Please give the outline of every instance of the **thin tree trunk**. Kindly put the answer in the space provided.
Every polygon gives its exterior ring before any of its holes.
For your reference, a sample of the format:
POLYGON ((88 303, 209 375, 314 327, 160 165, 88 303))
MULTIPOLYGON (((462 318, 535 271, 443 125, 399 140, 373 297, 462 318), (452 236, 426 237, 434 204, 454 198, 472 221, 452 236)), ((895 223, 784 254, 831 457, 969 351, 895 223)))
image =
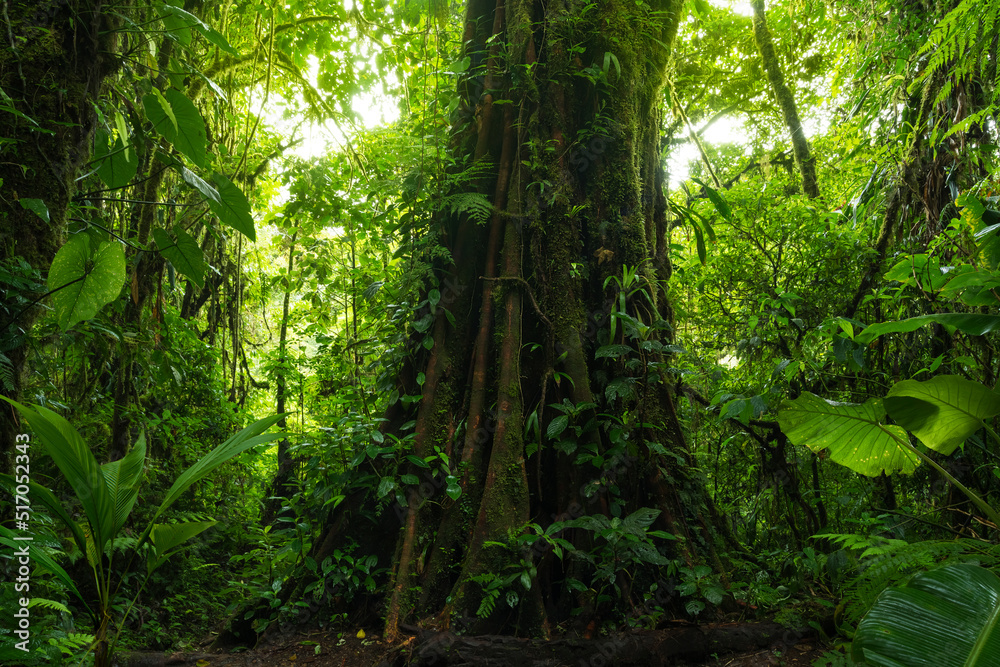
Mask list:
POLYGON ((764 0, 751 0, 754 13, 753 21, 754 37, 763 62, 764 68, 776 99, 781 109, 785 123, 790 135, 796 165, 801 175, 804 193, 811 198, 820 197, 815 168, 815 160, 811 153, 798 113, 794 97, 785 82, 780 63, 774 50, 772 38, 765 17, 764 0))
MULTIPOLYGON (((287 378, 287 338, 290 301, 292 290, 292 273, 294 266, 294 256, 297 245, 298 228, 291 237, 288 255, 285 290, 283 299, 282 314, 279 337, 279 361, 276 374, 276 413, 283 414, 286 410, 287 378)), ((290 497, 295 491, 295 486, 292 482, 295 463, 289 453, 290 442, 286 437, 278 441, 277 462, 277 472, 272 482, 261 519, 262 525, 272 525, 280 513, 282 498, 290 497)), ((276 425, 283 433, 286 427, 286 420, 283 416, 276 425)))

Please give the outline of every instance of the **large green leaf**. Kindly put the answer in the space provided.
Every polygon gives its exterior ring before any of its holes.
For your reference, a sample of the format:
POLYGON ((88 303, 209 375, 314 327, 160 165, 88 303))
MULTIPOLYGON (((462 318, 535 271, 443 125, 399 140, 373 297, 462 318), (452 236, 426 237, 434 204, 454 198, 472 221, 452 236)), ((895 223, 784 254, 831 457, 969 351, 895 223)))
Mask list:
POLYGON ((220 174, 216 174, 213 179, 220 195, 218 201, 209 200, 209 206, 222 222, 243 234, 252 241, 256 241, 256 234, 250 204, 243 192, 227 178, 220 174))
POLYGON ((719 213, 728 221, 732 221, 732 212, 730 206, 719 192, 702 181, 696 178, 691 179, 700 185, 704 190, 706 195, 711 201, 719 213))
POLYGON ((145 434, 140 434, 137 442, 123 458, 113 462, 105 463, 101 467, 112 503, 114 510, 114 522, 111 535, 117 535, 130 514, 137 498, 145 461, 146 451, 145 434))
POLYGON ((225 462, 246 450, 259 444, 270 442, 283 436, 279 433, 263 434, 285 414, 278 414, 259 420, 233 436, 215 448, 181 474, 167 492, 164 499, 152 518, 148 527, 139 541, 139 547, 148 538, 155 522, 163 512, 171 506, 188 488, 225 462))
POLYGON ((887 333, 905 333, 914 331, 926 325, 936 323, 946 326, 953 327, 969 335, 982 335, 1000 328, 1000 315, 946 313, 914 317, 899 321, 876 324, 867 327, 854 339, 859 343, 866 344, 887 333))
POLYGON ((142 98, 142 103, 147 117, 152 123, 157 132, 169 140, 178 133, 178 123, 172 107, 168 101, 158 89, 153 88, 151 92, 142 98))
POLYGON ((150 541, 152 546, 153 556, 147 560, 147 573, 151 573, 176 552, 175 547, 215 525, 218 521, 210 520, 209 521, 187 522, 176 524, 155 524, 150 533, 150 541))
POLYGON ((80 321, 92 318, 105 305, 117 298, 125 279, 125 257, 121 244, 116 241, 103 242, 91 256, 90 249, 90 238, 85 234, 76 234, 58 251, 49 270, 48 279, 48 289, 53 292, 52 298, 61 328, 65 331, 80 321))
POLYGON ((894 385, 884 400, 887 411, 894 421, 913 433, 928 447, 943 454, 950 454, 970 436, 984 426, 984 420, 1000 414, 1000 395, 982 384, 955 375, 943 375, 924 382, 905 380, 894 385))
POLYGON ((884 424, 886 413, 881 399, 873 398, 863 404, 843 403, 829 401, 805 391, 798 399, 784 401, 778 414, 779 425, 784 433, 794 444, 807 446, 814 451, 828 449, 832 460, 865 475, 872 476, 894 472, 913 473, 920 460, 909 445, 906 432, 898 426, 884 424))
POLYGON ((203 252, 197 241, 183 229, 182 225, 174 225, 174 231, 177 241, 173 240, 165 230, 157 228, 152 231, 153 237, 161 253, 178 271, 189 278, 199 287, 204 287, 205 260, 203 252))
POLYGON ((104 546, 113 537, 114 515, 113 501, 108 492, 104 476, 95 458, 86 443, 69 422, 59 415, 41 406, 29 407, 0 396, 14 406, 29 424, 73 490, 82 507, 96 545, 97 554, 103 552, 104 546))
POLYGON ((95 136, 95 143, 94 160, 98 161, 97 172, 102 181, 111 189, 117 189, 128 185, 135 176, 137 172, 139 161, 137 153, 126 145, 120 136, 109 149, 109 134, 103 130, 98 130, 95 136))
MULTIPOLYGON (((87 551, 87 539, 79 523, 72 519, 61 503, 49 489, 34 482, 29 482, 30 497, 33 503, 45 507, 69 529, 77 546, 83 554, 87 551)), ((1 474, 0 481, 10 489, 13 490, 14 479, 11 475, 1 474)))
POLYGON ((204 121, 200 113, 190 98, 180 91, 174 88, 170 88, 165 91, 165 96, 173 111, 176 119, 177 129, 176 136, 168 138, 174 146, 200 168, 206 168, 206 151, 207 137, 204 121))
POLYGON ((221 199, 217 190, 206 181, 192 171, 179 164, 181 175, 184 181, 196 189, 203 195, 204 195, 210 206, 221 203, 221 199))
POLYGON ((203 22, 196 16, 178 7, 164 4, 160 9, 161 17, 168 32, 175 34, 180 42, 186 46, 191 40, 190 30, 195 30, 204 36, 208 41, 217 46, 231 55, 238 55, 238 51, 231 46, 226 38, 220 33, 203 22))
POLYGON ((852 647, 853 658, 878 667, 994 667, 1000 663, 1000 578, 988 570, 972 564, 954 564, 916 575, 906 586, 889 589, 882 593, 859 625, 852 647))
POLYGON ((206 132, 203 119, 192 101, 180 91, 170 87, 164 94, 154 88, 151 92, 143 97, 142 102, 147 116, 156 130, 176 148, 196 165, 203 168, 206 166, 206 132))

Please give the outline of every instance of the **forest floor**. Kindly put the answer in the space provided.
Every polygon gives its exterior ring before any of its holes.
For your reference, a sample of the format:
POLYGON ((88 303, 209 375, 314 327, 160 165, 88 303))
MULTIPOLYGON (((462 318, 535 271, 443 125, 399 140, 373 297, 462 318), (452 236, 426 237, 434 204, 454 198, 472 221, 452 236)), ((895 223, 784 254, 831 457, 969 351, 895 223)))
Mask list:
POLYGON ((126 653, 119 662, 121 667, 278 667, 392 667, 497 665, 503 667, 588 667, 680 665, 702 665, 718 667, 761 667, 765 666, 810 667, 826 652, 815 637, 805 633, 785 630, 773 624, 757 623, 696 625, 652 631, 638 631, 619 636, 590 639, 563 637, 548 642, 504 637, 460 637, 447 633, 424 633, 419 636, 405 636, 390 645, 373 635, 363 638, 335 631, 305 633, 272 639, 251 650, 228 654, 187 652, 169 654, 145 652, 126 653), (726 650, 742 646, 744 650, 726 650))

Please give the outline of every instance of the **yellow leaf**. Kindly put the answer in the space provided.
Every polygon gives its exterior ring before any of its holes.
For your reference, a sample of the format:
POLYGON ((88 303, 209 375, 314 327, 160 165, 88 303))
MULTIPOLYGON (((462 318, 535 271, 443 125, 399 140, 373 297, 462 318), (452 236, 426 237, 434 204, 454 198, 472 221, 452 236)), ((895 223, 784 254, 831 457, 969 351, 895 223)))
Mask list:
POLYGON ((357 634, 356 637, 359 639, 364 639, 365 637, 365 633, 363 629, 360 629, 357 634))

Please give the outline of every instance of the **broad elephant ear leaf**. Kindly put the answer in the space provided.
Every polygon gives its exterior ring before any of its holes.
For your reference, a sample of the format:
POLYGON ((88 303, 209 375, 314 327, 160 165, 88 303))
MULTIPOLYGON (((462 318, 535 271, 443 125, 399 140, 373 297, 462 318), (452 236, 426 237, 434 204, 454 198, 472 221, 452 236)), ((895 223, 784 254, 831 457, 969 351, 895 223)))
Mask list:
POLYGON ((60 326, 64 332, 79 322, 93 318, 99 310, 117 298, 125 281, 126 262, 122 245, 117 241, 103 242, 91 253, 91 241, 86 234, 76 234, 57 252, 50 267, 47 282, 60 326))
POLYGON ((1000 664, 1000 578, 985 568, 970 564, 954 564, 916 575, 905 586, 888 589, 880 595, 872 608, 860 623, 852 645, 853 659, 878 667, 991 667, 1000 664))
POLYGON ((906 432, 898 426, 884 424, 886 413, 881 399, 873 398, 863 404, 843 403, 829 401, 805 391, 799 398, 783 402, 777 418, 781 429, 794 444, 807 446, 815 452, 828 449, 832 460, 866 476, 897 472, 912 473, 921 461, 908 444, 906 432))
POLYGON ((945 455, 950 454, 976 431, 984 426, 984 420, 1000 414, 1000 395, 982 384, 954 375, 943 375, 924 382, 909 380, 899 382, 894 385, 884 400, 886 409, 894 421, 913 433, 926 446, 945 455))

